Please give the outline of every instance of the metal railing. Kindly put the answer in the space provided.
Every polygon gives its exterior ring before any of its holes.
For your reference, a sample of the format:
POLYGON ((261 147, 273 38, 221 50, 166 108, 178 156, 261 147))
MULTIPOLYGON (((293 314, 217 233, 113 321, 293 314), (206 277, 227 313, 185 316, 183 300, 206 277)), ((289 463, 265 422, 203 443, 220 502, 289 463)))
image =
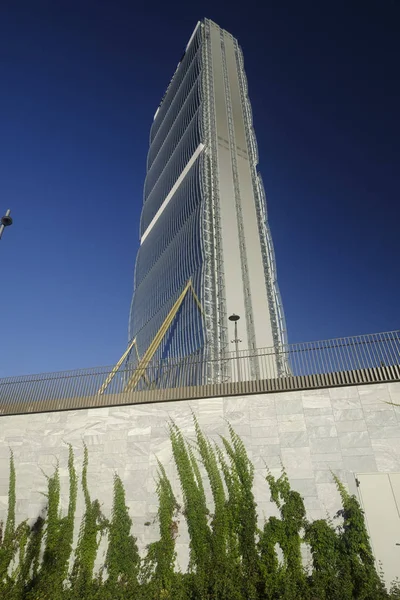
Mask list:
POLYGON ((244 350, 226 353, 218 360, 208 361, 203 354, 176 360, 171 359, 150 363, 140 373, 140 379, 134 390, 126 391, 135 372, 134 366, 125 363, 104 390, 103 383, 112 371, 110 367, 94 368, 81 370, 6 378, 0 379, 0 414, 10 414, 131 403, 278 391, 391 381, 400 381, 400 331, 381 333, 298 344, 289 344, 281 348, 278 356, 274 348, 261 349, 256 352, 244 350), (277 363, 285 365, 285 371, 278 376, 277 363), (255 371, 259 375, 254 379, 255 371))

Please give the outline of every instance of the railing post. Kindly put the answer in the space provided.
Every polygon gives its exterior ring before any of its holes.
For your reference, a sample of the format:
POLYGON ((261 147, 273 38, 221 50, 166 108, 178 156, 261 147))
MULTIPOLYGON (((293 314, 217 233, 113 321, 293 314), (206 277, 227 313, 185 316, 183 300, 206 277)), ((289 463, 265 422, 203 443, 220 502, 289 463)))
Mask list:
POLYGON ((235 351, 210 358, 206 349, 188 357, 150 362, 134 370, 130 363, 121 364, 117 370, 109 368, 84 370, 0 379, 0 414, 13 414, 56 410, 97 405, 117 404, 121 391, 134 376, 141 391, 120 396, 121 402, 125 403, 167 399, 182 399, 196 396, 200 393, 212 394, 216 389, 229 395, 240 392, 253 393, 343 385, 353 385, 379 381, 386 382, 400 380, 400 332, 396 331, 303 344, 284 345, 281 356, 288 367, 285 376, 277 376, 277 348, 268 348, 257 350, 239 350, 237 336, 237 326, 235 322, 235 351), (104 389, 104 381, 110 384, 101 401, 101 393, 95 401, 90 399, 96 390, 104 389), (222 381, 226 365, 231 376, 229 381, 222 381), (256 377, 254 367, 256 363, 258 372, 256 377))

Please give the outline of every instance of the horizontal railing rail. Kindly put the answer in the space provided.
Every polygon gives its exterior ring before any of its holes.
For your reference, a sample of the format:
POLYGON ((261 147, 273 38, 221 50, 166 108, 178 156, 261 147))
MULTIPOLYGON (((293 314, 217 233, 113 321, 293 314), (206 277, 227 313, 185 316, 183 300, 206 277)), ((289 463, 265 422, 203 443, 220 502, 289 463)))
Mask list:
POLYGON ((62 372, 12 377, 0 379, 0 414, 10 414, 142 402, 147 402, 217 395, 227 395, 291 390, 400 380, 400 330, 388 332, 304 343, 289 344, 278 348, 266 348, 255 351, 243 350, 226 353, 213 361, 204 353, 181 359, 168 359, 150 362, 145 368, 139 368, 128 361, 120 368, 107 386, 103 385, 113 371, 113 367, 104 367, 62 372), (138 373, 141 377, 132 390, 128 382, 138 379, 138 373))

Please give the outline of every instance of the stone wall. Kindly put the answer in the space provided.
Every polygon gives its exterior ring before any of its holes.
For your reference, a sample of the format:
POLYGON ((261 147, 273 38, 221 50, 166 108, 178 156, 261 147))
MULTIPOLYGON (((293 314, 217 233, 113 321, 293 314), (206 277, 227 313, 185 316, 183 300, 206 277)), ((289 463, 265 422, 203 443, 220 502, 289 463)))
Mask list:
MULTIPOLYGON (((9 462, 9 448, 14 452, 17 475, 17 520, 36 517, 47 502, 41 493, 47 488, 44 473, 51 474, 59 458, 62 485, 67 492, 68 480, 67 466, 68 442, 73 445, 79 467, 82 461, 84 441, 89 449, 89 482, 92 496, 100 498, 106 515, 111 509, 113 473, 117 472, 124 482, 135 533, 142 548, 157 537, 157 525, 145 526, 145 522, 152 521, 157 509, 155 490, 156 460, 160 459, 178 488, 168 436, 168 420, 173 419, 189 439, 193 434, 192 410, 206 434, 216 439, 227 432, 226 420, 230 422, 244 441, 255 466, 255 492, 261 518, 270 516, 272 509, 265 480, 266 464, 275 475, 280 472, 282 462, 286 468, 293 487, 302 493, 310 519, 325 518, 327 511, 331 514, 339 508, 339 497, 332 479, 331 470, 356 493, 354 473, 400 472, 400 409, 387 403, 400 401, 400 382, 325 389, 163 403, 0 417, 0 520, 6 517, 9 462)), ((187 537, 182 523, 178 543, 178 552, 184 564, 187 551, 187 537)), ((82 498, 78 508, 82 512, 82 498)))

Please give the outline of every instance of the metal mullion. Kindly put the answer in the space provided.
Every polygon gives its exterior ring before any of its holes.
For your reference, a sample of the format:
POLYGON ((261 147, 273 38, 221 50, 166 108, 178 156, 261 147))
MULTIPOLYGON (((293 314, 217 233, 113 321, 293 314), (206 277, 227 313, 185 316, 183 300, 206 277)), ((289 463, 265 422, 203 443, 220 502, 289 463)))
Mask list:
POLYGON ((330 341, 326 341, 325 350, 327 369, 327 374, 334 372, 334 368, 332 358, 332 347, 330 341))
MULTIPOLYGON (((91 396, 95 396, 98 389, 100 389, 101 385, 100 381, 105 380, 109 376, 112 371, 112 367, 110 367, 105 370, 101 369, 96 371, 92 374, 89 386, 89 392, 91 396)), ((119 376, 119 381, 125 371, 126 361, 125 358, 125 363, 121 367, 116 375, 119 376)), ((132 350, 133 352, 133 347, 132 350)))
POLYGON ((18 390, 21 388, 20 383, 23 383, 22 382, 16 381, 15 382, 13 385, 11 396, 10 401, 11 399, 11 403, 9 402, 10 407, 14 406, 18 401, 18 394, 19 394, 18 390))
POLYGON ((345 350, 347 354, 348 362, 348 371, 351 372, 354 370, 353 367, 352 353, 350 352, 348 343, 346 343, 345 346, 345 350))
POLYGON ((323 343, 323 346, 321 352, 321 360, 323 367, 323 374, 325 374, 329 372, 329 368, 326 367, 325 360, 325 352, 326 348, 325 341, 321 343, 323 343))
POLYGON ((260 353, 258 357, 260 373, 260 378, 261 380, 264 379, 264 362, 265 364, 264 352, 262 351, 260 351, 260 353))
POLYGON ((74 398, 80 398, 82 394, 82 382, 81 378, 82 376, 80 370, 79 372, 75 372, 73 377, 74 381, 73 382, 73 386, 74 398))
POLYGON ((381 348, 377 346, 379 346, 379 336, 365 336, 367 340, 366 345, 369 353, 370 359, 370 368, 374 369, 381 366, 380 363, 383 362, 382 359, 381 348))
POLYGON ((346 365, 344 359, 344 347, 346 344, 346 339, 342 338, 338 338, 338 351, 340 364, 341 372, 343 373, 343 377, 345 382, 348 383, 347 379, 348 379, 347 375, 346 374, 346 365))
POLYGON ((304 375, 303 370, 303 362, 302 364, 303 355, 300 342, 296 345, 296 358, 298 374, 300 376, 304 375))
POLYGON ((38 402, 44 402, 47 407, 52 408, 59 401, 60 389, 59 382, 61 377, 63 377, 64 373, 59 373, 57 374, 53 374, 54 376, 46 379, 39 383, 37 390, 39 395, 38 402))
POLYGON ((398 332, 390 332, 389 336, 390 334, 389 340, 392 346, 393 351, 392 356, 391 362, 391 366, 395 365, 400 363, 400 341, 398 337, 398 332))
POLYGON ((299 349, 300 372, 301 376, 305 376, 307 373, 307 364, 306 360, 304 356, 304 347, 303 349, 304 344, 303 343, 299 343, 298 345, 299 349))
POLYGON ((79 376, 80 384, 80 392, 79 396, 81 397, 83 396, 85 397, 89 395, 89 391, 88 384, 90 380, 88 378, 91 374, 92 369, 88 370, 86 370, 83 372, 81 371, 79 376))
POLYGON ((69 374, 65 374, 62 379, 63 383, 62 382, 63 387, 63 391, 62 396, 63 396, 62 400, 67 400, 73 397, 71 385, 71 375, 69 374))
POLYGON ((359 346, 360 346, 358 339, 358 337, 354 337, 353 340, 353 351, 356 363, 356 370, 360 370, 363 368, 362 365, 360 354, 360 350, 359 346))
POLYGON ((269 349, 265 348, 263 354, 263 378, 266 379, 268 378, 268 369, 269 361, 268 350, 269 349))
POLYGON ((38 404, 43 401, 43 402, 47 401, 52 398, 48 398, 46 391, 48 378, 46 375, 43 379, 40 377, 34 381, 38 383, 33 387, 34 393, 33 391, 34 404, 38 404))
POLYGON ((310 363, 310 352, 309 354, 307 343, 302 342, 304 343, 301 344, 302 348, 302 354, 301 352, 302 359, 304 363, 303 372, 306 377, 308 377, 312 371, 310 363))
POLYGON ((386 336, 385 336, 382 341, 382 335, 385 335, 383 334, 376 334, 379 336, 380 342, 382 346, 382 354, 384 355, 385 359, 385 366, 390 366, 390 357, 386 344, 386 336))
POLYGON ((337 347, 336 349, 337 343, 337 339, 333 339, 335 340, 332 340, 333 344, 331 347, 333 350, 333 354, 335 357, 335 361, 333 371, 335 373, 340 373, 340 362, 338 356, 337 347))
POLYGON ((394 355, 393 348, 393 333, 395 333, 389 332, 385 334, 386 338, 388 357, 389 362, 388 366, 391 367, 393 362, 394 355))
POLYGON ((309 344, 308 345, 310 349, 311 358, 310 362, 313 368, 313 373, 311 374, 317 374, 318 370, 318 346, 319 342, 317 342, 317 345, 311 344, 313 343, 309 344))
POLYGON ((268 379, 276 379, 278 374, 277 372, 276 365, 276 355, 275 348, 270 348, 268 354, 268 366, 269 368, 268 379))
POLYGON ((361 368, 362 370, 366 370, 368 368, 367 359, 364 346, 363 336, 357 336, 359 352, 359 355, 361 359, 361 368))
POLYGON ((372 368, 374 367, 373 360, 371 360, 372 356, 370 348, 369 339, 366 337, 368 336, 362 336, 363 338, 367 340, 365 344, 366 352, 368 354, 370 361, 368 368, 372 368))
POLYGON ((21 380, 17 382, 12 390, 11 396, 10 398, 11 402, 9 402, 10 408, 10 412, 16 412, 17 405, 22 401, 25 394, 25 379, 21 379, 21 380))
POLYGON ((368 357, 365 346, 364 336, 357 336, 358 341, 359 345, 360 354, 362 361, 362 369, 365 370, 369 368, 368 359, 368 357))
POLYGON ((340 358, 340 353, 338 347, 338 337, 333 340, 332 350, 333 348, 334 364, 334 372, 337 373, 342 373, 341 363, 340 358))
POLYGON ((77 395, 75 389, 76 382, 75 377, 75 373, 74 373, 67 376, 65 381, 66 383, 66 397, 70 400, 76 397, 77 395))
MULTIPOLYGON (((108 376, 112 369, 110 367, 105 370, 100 368, 95 370, 91 375, 88 387, 88 392, 91 398, 96 396, 96 391, 102 386, 97 387, 97 384, 108 376)), ((116 375, 121 377, 121 367, 116 375)), ((123 372, 123 365, 122 368, 123 372)))
MULTIPOLYGON (((88 375, 87 388, 87 392, 89 396, 95 396, 95 391, 94 393, 95 386, 99 381, 99 380, 103 378, 104 373, 104 369, 92 369, 88 375)), ((123 363, 118 370, 117 377, 118 375, 118 381, 122 380, 121 379, 121 367, 123 370, 123 363)), ((111 371, 108 367, 107 372, 111 371)), ((126 363, 126 358, 125 361, 126 363)))
MULTIPOLYGON (((180 89, 189 73, 190 70, 195 68, 195 63, 196 57, 201 45, 199 45, 199 48, 193 56, 190 62, 186 71, 183 75, 181 80, 175 92, 171 87, 167 90, 167 94, 171 94, 172 99, 165 111, 165 113, 156 131, 152 140, 151 139, 150 147, 155 142, 156 138, 162 127, 164 123, 168 113, 172 107, 174 102, 178 96, 180 89)), ((196 80, 198 76, 197 74, 196 80)))
POLYGON ((325 342, 323 341, 324 342, 320 342, 320 347, 318 351, 319 359, 321 367, 320 372, 321 370, 320 374, 323 375, 326 373, 325 360, 325 342))
POLYGON ((297 375, 298 368, 297 361, 295 346, 287 344, 286 346, 286 350, 290 369, 291 373, 295 376, 297 375))
MULTIPOLYGON (((90 397, 93 395, 92 390, 94 383, 98 381, 99 377, 99 369, 92 369, 86 374, 85 389, 85 394, 90 397)), ((116 381, 120 381, 120 374, 121 366, 118 370, 117 375, 118 379, 116 381)))
POLYGON ((66 399, 70 399, 74 398, 74 392, 75 392, 73 384, 73 375, 68 374, 70 375, 65 376, 64 383, 64 387, 65 391, 64 398, 66 399))
POLYGON ((290 351, 294 365, 295 365, 295 372, 296 376, 301 375, 300 355, 299 352, 299 344, 292 344, 288 347, 290 347, 290 351))
MULTIPOLYGON (((190 113, 190 108, 196 104, 194 103, 188 103, 191 95, 195 90, 196 85, 198 81, 198 76, 194 81, 187 94, 185 99, 182 104, 170 126, 163 141, 159 147, 157 151, 148 168, 150 170, 158 156, 169 136, 172 130, 173 130, 187 103, 189 108, 189 115, 190 113)), ((190 118, 188 122, 185 126, 179 137, 182 137, 183 133, 187 128, 191 120, 190 118)), ((196 113, 200 105, 197 106, 196 113)), ((153 144, 152 143, 149 150, 150 150, 153 144)))
POLYGON ((319 342, 314 343, 310 342, 312 343, 306 343, 307 353, 307 354, 309 358, 309 363, 311 371, 310 375, 314 376, 317 373, 318 367, 316 355, 318 351, 318 346, 319 342))

